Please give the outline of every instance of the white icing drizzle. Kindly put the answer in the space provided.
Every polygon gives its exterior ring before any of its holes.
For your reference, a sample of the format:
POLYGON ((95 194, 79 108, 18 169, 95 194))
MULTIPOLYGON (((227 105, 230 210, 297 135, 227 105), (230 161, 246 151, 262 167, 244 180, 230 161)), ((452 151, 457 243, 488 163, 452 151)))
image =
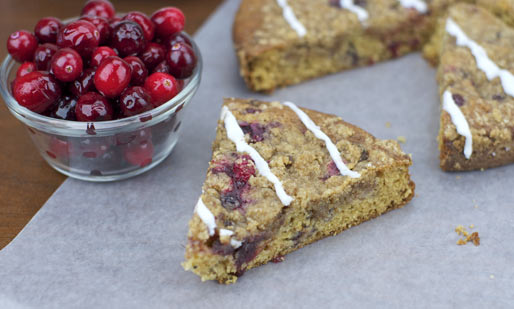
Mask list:
POLYGON ((427 4, 423 1, 419 0, 398 0, 403 7, 408 8, 413 8, 417 10, 418 12, 423 13, 423 14, 428 12, 428 8, 427 4))
POLYGON ((457 45, 468 47, 476 60, 477 67, 484 72, 489 80, 493 80, 494 78, 499 77, 504 90, 510 96, 514 97, 514 75, 509 71, 500 68, 489 58, 485 49, 467 36, 461 28, 450 18, 448 18, 446 24, 446 31, 451 35, 455 37, 457 45))
POLYGON ((260 174, 268 179, 274 186, 276 194, 284 206, 289 206, 294 199, 286 193, 281 182, 271 171, 268 164, 255 149, 246 143, 243 132, 238 123, 234 115, 230 111, 227 106, 223 106, 221 115, 221 119, 224 123, 228 138, 235 144, 238 152, 247 152, 253 160, 260 174))
MULTIPOLYGON (((219 235, 222 236, 229 236, 229 237, 233 236, 234 232, 230 230, 224 229, 220 229, 219 231, 219 235)), ((242 242, 235 239, 231 238, 230 242, 231 246, 235 249, 239 248, 242 244, 242 242)))
POLYGON ((287 0, 277 0, 278 5, 282 8, 283 16, 284 18, 289 24, 297 33, 299 37, 301 37, 305 36, 307 32, 305 27, 303 25, 297 18, 294 13, 291 7, 288 5, 287 0))
POLYGON ((359 6, 355 5, 353 0, 340 0, 339 5, 340 3, 340 7, 348 10, 357 15, 359 21, 363 22, 369 18, 369 14, 366 10, 359 6))
POLYGON ((340 172, 344 176, 348 176, 352 178, 359 178, 361 175, 357 172, 352 171, 346 166, 341 158, 341 155, 334 143, 330 139, 312 120, 312 119, 292 102, 284 102, 283 104, 287 106, 293 110, 298 116, 304 125, 319 139, 323 140, 330 155, 332 159, 335 163, 340 172))
POLYGON ((452 121, 455 126, 457 131, 460 135, 465 137, 464 156, 465 154, 466 159, 470 159, 472 152, 472 135, 468 123, 460 109, 454 101, 451 92, 447 90, 443 95, 443 108, 450 116, 452 121))
POLYGON ((210 236, 214 235, 216 226, 215 217, 212 213, 205 205, 202 200, 202 198, 200 197, 195 207, 195 211, 207 227, 210 236))

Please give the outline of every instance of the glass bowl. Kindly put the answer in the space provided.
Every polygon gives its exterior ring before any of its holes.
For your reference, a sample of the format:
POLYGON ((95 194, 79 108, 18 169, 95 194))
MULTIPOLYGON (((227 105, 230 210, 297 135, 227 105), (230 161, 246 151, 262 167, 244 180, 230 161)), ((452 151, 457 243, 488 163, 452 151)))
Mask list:
POLYGON ((0 68, 0 92, 10 112, 17 118, 24 123, 37 149, 43 158, 56 170, 68 176, 82 180, 99 182, 114 181, 128 178, 142 173, 149 170, 160 163, 171 153, 179 138, 184 112, 199 86, 201 78, 202 66, 202 58, 198 47, 192 38, 185 34, 191 41, 198 60, 197 65, 192 76, 185 81, 183 90, 173 99, 158 107, 138 115, 113 121, 91 122, 83 122, 55 119, 35 113, 19 105, 12 95, 10 85, 15 76, 18 65, 9 55, 5 58, 0 68))

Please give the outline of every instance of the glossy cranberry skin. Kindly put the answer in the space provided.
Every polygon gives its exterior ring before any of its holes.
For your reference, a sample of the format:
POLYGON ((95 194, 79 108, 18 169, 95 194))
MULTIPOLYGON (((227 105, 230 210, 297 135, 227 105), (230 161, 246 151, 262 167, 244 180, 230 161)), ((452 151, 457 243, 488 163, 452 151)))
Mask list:
POLYGON ((46 153, 51 157, 55 159, 64 159, 68 158, 71 152, 71 146, 67 141, 63 140, 60 139, 54 136, 52 136, 49 143, 49 149, 46 153))
POLYGON ((59 49, 57 45, 50 43, 44 43, 46 44, 39 45, 36 50, 34 54, 34 58, 33 60, 37 69, 37 70, 44 71, 50 71, 51 67, 51 61, 53 57, 59 49))
POLYGON ((165 46, 167 50, 170 50, 175 44, 180 43, 184 43, 192 47, 192 44, 190 40, 182 33, 176 33, 165 40, 165 46))
POLYGON ((163 73, 170 74, 170 69, 168 64, 166 60, 165 60, 160 63, 154 68, 153 73, 157 73, 158 72, 163 73))
POLYGON ((154 153, 154 149, 153 144, 150 140, 146 140, 142 141, 136 141, 132 143, 128 144, 124 150, 124 156, 127 162, 133 165, 143 167, 148 165, 152 162, 152 158, 154 153))
POLYGON ((76 105, 75 112, 77 120, 86 122, 103 121, 111 120, 113 116, 113 110, 111 105, 105 97, 98 93, 94 92, 90 92, 81 96, 78 101, 76 105))
POLYGON ((77 79, 70 84, 69 89, 70 92, 77 97, 79 97, 84 94, 95 90, 94 82, 94 78, 96 70, 93 68, 89 68, 85 70, 84 70, 78 79, 77 79))
POLYGON ((118 23, 114 29, 111 35, 110 45, 112 48, 117 50, 122 57, 136 55, 144 50, 146 46, 146 42, 142 28, 135 21, 126 20, 118 23))
POLYGON ((78 99, 74 96, 70 96, 66 95, 60 97, 57 102, 57 104, 53 110, 48 115, 53 118, 73 121, 76 121, 75 110, 78 99))
POLYGON ((122 113, 124 117, 128 117, 136 115, 152 109, 154 107, 151 103, 151 97, 147 91, 142 87, 138 86, 134 86, 124 91, 120 98, 119 105, 121 109, 122 113))
POLYGON ((83 70, 83 62, 81 56, 74 50, 70 48, 64 48, 57 51, 53 57, 51 63, 51 71, 57 79, 63 82, 68 82, 73 81, 78 78, 81 74, 83 70))
POLYGON ((82 16, 79 20, 84 20, 89 22, 96 26, 99 32, 100 36, 99 45, 104 44, 108 42, 110 37, 110 31, 111 31, 108 20, 105 18, 97 16, 82 16))
POLYGON ((174 77, 168 74, 164 73, 154 73, 149 76, 145 82, 145 89, 149 92, 152 99, 152 102, 155 107, 159 106, 166 102, 170 100, 178 94, 177 82, 174 77))
POLYGON ((34 32, 35 36, 39 39, 39 43, 56 43, 57 37, 60 30, 63 26, 62 22, 58 19, 54 17, 45 17, 38 21, 35 27, 34 32))
POLYGON ((130 20, 135 22, 140 25, 144 33, 145 39, 149 42, 153 40, 155 32, 155 26, 153 22, 149 19, 147 15, 141 12, 135 11, 131 12, 130 12, 125 16, 124 16, 122 20, 130 20))
POLYGON ((184 79, 189 77, 192 75, 197 63, 197 58, 192 47, 184 43, 177 43, 167 52, 166 59, 170 68, 170 73, 175 77, 179 79, 184 79))
POLYGON ((21 62, 30 61, 34 58, 34 53, 38 45, 37 38, 33 34, 29 32, 24 30, 20 30, 15 32, 10 35, 7 41, 7 48, 8 52, 16 61, 21 62))
POLYGON ((123 59, 131 66, 132 72, 131 81, 131 85, 143 85, 148 75, 148 71, 146 67, 140 58, 134 56, 130 56, 123 59))
POLYGON ((96 89, 105 96, 111 98, 119 96, 127 87, 129 85, 132 75, 132 71, 130 65, 122 59, 116 56, 110 56, 103 61, 97 69, 95 74, 94 81, 96 89))
POLYGON ((157 35, 163 38, 166 38, 176 33, 180 32, 184 29, 185 21, 185 17, 181 10, 177 8, 173 7, 165 7, 157 11, 152 15, 151 19, 154 23, 156 27, 155 31, 157 35))
POLYGON ((18 69, 16 74, 16 78, 18 78, 27 75, 27 74, 38 70, 33 62, 24 62, 18 69))
POLYGON ((81 56, 85 58, 89 58, 94 49, 99 46, 100 37, 100 33, 95 25, 85 20, 77 20, 69 24, 62 28, 58 35, 57 41, 57 45, 62 48, 69 47, 75 49, 81 56))
POLYGON ((109 19, 114 17, 115 15, 115 11, 114 7, 110 1, 104 0, 89 0, 85 5, 82 10, 81 15, 84 16, 90 15, 91 16, 97 16, 109 19))
POLYGON ((159 44, 152 42, 147 45, 147 46, 145 50, 140 54, 140 57, 144 63, 150 71, 154 69, 158 64, 165 60, 165 55, 166 53, 164 48, 159 44))
POLYGON ((60 97, 61 91, 60 85, 58 83, 50 74, 46 72, 35 71, 17 79, 16 78, 13 89, 13 96, 19 104, 36 113, 43 113, 60 97))
POLYGON ((89 63, 91 67, 98 67, 101 63, 105 59, 110 56, 117 56, 117 54, 112 48, 105 46, 101 46, 96 48, 93 52, 89 63))

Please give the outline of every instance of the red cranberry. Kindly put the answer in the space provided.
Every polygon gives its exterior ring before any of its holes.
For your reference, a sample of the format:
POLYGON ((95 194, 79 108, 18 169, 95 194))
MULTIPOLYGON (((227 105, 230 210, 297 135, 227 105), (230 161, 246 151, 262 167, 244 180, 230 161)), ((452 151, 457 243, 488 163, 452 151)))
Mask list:
POLYGON ((152 70, 160 63, 165 60, 165 51, 163 47, 159 44, 151 42, 152 43, 149 43, 145 50, 140 54, 140 57, 145 64, 147 66, 148 70, 152 70))
POLYGON ((110 56, 117 56, 116 52, 111 48, 106 46, 100 46, 95 49, 92 54, 90 61, 90 66, 93 67, 98 67, 101 63, 105 59, 110 56))
POLYGON ((120 107, 122 112, 125 117, 128 117, 136 115, 152 109, 151 98, 148 92, 142 87, 138 86, 134 86, 124 91, 120 98, 120 107))
POLYGON ((88 138, 84 139, 81 139, 79 143, 73 147, 72 152, 75 155, 82 156, 86 158, 92 159, 100 157, 106 153, 112 144, 112 140, 108 138, 88 138))
POLYGON ((152 98, 152 102, 155 107, 159 106, 175 97, 178 93, 177 83, 174 77, 168 74, 164 73, 154 73, 149 76, 145 82, 144 88, 150 93, 152 98))
POLYGON ((103 61, 97 69, 95 74, 94 81, 97 90, 107 97, 114 97, 118 96, 126 89, 130 82, 132 74, 130 65, 119 57, 115 56, 110 56, 103 61))
POLYGON ((188 45, 184 43, 177 43, 167 52, 166 59, 170 68, 170 73, 175 77, 179 79, 184 79, 189 77, 192 75, 197 63, 197 59, 193 49, 188 45))
POLYGON ((192 47, 192 44, 190 40, 182 33, 176 33, 165 40, 165 47, 169 50, 177 43, 184 43, 192 47))
POLYGON ((50 112, 49 116, 53 118, 67 120, 76 121, 75 111, 77 100, 77 98, 73 96, 63 96, 58 99, 57 105, 54 110, 50 112))
POLYGON ((135 12, 130 12, 125 16, 124 16, 122 20, 130 20, 135 22, 139 24, 142 29, 144 33, 145 38, 148 42, 152 41, 154 37, 155 27, 154 23, 150 20, 146 14, 140 12, 134 11, 135 12))
POLYGON ((250 135, 250 143, 254 143, 259 142, 264 140, 264 135, 266 132, 266 127, 263 125, 259 123, 252 123, 250 124, 246 122, 240 122, 239 124, 243 132, 250 135))
POLYGON ((123 20, 119 17, 116 16, 108 20, 109 26, 109 32, 112 33, 114 29, 118 24, 118 23, 122 21, 123 20))
POLYGON ((250 178, 251 176, 255 176, 255 168, 252 162, 251 158, 250 158, 246 156, 242 156, 242 160, 241 163, 235 163, 233 167, 233 179, 236 184, 246 184, 250 178))
POLYGON ((39 46, 38 46, 34 54, 34 59, 33 59, 36 66, 37 70, 44 71, 49 71, 51 67, 51 61, 53 57, 59 49, 57 45, 49 43, 46 43, 39 46))
POLYGON ((99 45, 107 43, 110 37, 110 28, 109 23, 106 18, 101 17, 97 16, 82 16, 79 20, 84 20, 89 22, 96 26, 100 34, 99 45))
POLYGON ((132 70, 131 83, 133 85, 143 85, 148 75, 148 71, 141 59, 137 57, 133 56, 130 56, 123 59, 130 65, 132 70))
POLYGON ((71 150, 71 146, 67 141, 63 140, 60 139, 54 136, 52 136, 49 143, 49 149, 46 153, 51 157, 55 159, 59 158, 60 159, 65 159, 69 157, 71 150))
POLYGON ((113 110, 111 105, 106 98, 98 93, 94 92, 90 92, 80 97, 76 105, 75 111, 76 117, 78 121, 102 121, 111 120, 113 115, 113 110))
POLYGON ((39 20, 35 27, 34 31, 35 35, 39 40, 40 43, 56 43, 58 33, 63 26, 63 25, 59 19, 52 17, 46 17, 39 20))
POLYGON ((157 65, 153 71, 153 73, 159 72, 162 73, 170 74, 170 68, 166 60, 163 61, 157 65))
POLYGON ((58 99, 61 93, 60 87, 56 80, 48 73, 44 72, 35 71, 17 79, 16 78, 13 89, 13 96, 19 104, 36 113, 43 113, 58 99))
POLYGON ((98 47, 100 38, 100 33, 95 25, 85 20, 77 20, 65 26, 59 33, 57 40, 57 45, 62 48, 69 47, 74 49, 83 57, 88 58, 96 47, 98 47))
POLYGON ((126 20, 118 23, 114 29, 111 36, 110 46, 118 51, 121 56, 125 56, 136 55, 144 50, 146 46, 146 42, 142 28, 135 21, 126 20))
POLYGON ((107 18, 113 18, 115 15, 115 11, 114 7, 110 1, 104 0, 89 0, 85 5, 82 10, 82 11, 81 15, 85 16, 89 15, 93 16, 97 16, 107 18))
POLYGON ((59 50, 58 50, 52 59, 51 66, 52 72, 57 79, 64 82, 68 82, 72 81, 76 79, 81 75, 83 68, 83 63, 82 59, 78 53, 74 50, 70 48, 64 48, 59 50))
POLYGON ((31 72, 38 70, 33 62, 24 62, 18 69, 17 71, 16 78, 18 78, 26 75, 31 72))
POLYGON ((136 131, 120 133, 115 135, 115 141, 116 145, 120 146, 121 145, 127 145, 135 143, 140 143, 144 141, 148 141, 152 139, 152 132, 150 128, 145 128, 136 131))
POLYGON ((7 41, 7 48, 8 52, 16 61, 21 62, 30 61, 34 58, 34 53, 38 45, 37 39, 34 35, 29 32, 24 30, 20 30, 15 32, 10 35, 7 41))
POLYGON ((124 156, 127 162, 133 165, 143 167, 149 165, 152 161, 154 150, 153 143, 149 140, 144 141, 131 143, 124 149, 124 156))
POLYGON ((74 81, 70 84, 69 89, 71 93, 78 97, 88 92, 95 90, 94 82, 94 78, 96 70, 94 68, 90 68, 83 71, 79 78, 74 81))
POLYGON ((152 16, 151 19, 156 26, 156 34, 161 37, 164 38, 168 37, 176 33, 180 32, 184 29, 185 21, 185 17, 181 10, 177 8, 173 7, 168 7, 157 10, 152 16))

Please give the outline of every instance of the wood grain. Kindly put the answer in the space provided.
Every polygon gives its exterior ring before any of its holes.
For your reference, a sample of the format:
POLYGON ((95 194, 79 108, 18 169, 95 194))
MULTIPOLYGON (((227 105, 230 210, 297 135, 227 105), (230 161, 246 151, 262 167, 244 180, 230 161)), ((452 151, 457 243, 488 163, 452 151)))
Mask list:
MULTIPOLYGON (((66 177, 53 170, 38 154, 23 125, 11 115, 4 104, 0 104, 0 223, 0 249, 6 246, 30 220, 66 177)), ((6 55, 5 43, 10 33, 20 29, 32 30, 39 19, 46 16, 55 16, 62 19, 79 15, 82 6, 85 1, 71 0, 2 0, 0 15, 0 37, 1 43, 0 56, 2 60, 6 55)), ((166 6, 175 6, 181 8, 186 16, 186 32, 194 33, 223 0, 112 0, 118 12, 126 12, 135 10, 150 14, 159 8, 166 6)))

